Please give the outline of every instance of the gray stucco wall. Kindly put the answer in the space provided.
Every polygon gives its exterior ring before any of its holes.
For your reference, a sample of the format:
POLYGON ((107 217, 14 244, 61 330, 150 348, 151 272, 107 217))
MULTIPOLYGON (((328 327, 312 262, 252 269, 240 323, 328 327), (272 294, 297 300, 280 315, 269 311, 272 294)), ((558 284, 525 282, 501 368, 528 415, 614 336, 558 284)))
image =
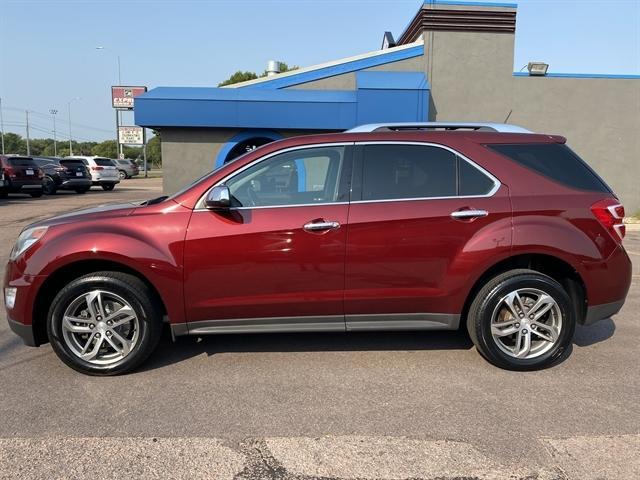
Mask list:
POLYGON ((567 137, 569 145, 605 179, 621 198, 630 214, 640 209, 640 91, 640 79, 596 78, 521 77, 512 75, 514 34, 502 34, 458 32, 424 32, 427 61, 427 76, 431 85, 432 103, 430 111, 431 120, 446 121, 458 120, 504 122, 509 115, 508 121, 541 133, 558 134, 567 137))
MULTIPOLYGON (((203 129, 167 128, 161 130, 161 144, 163 163, 163 193, 167 195, 173 194, 204 174, 213 170, 217 156, 222 148, 240 130, 228 129, 203 129)), ((284 137, 288 137, 312 133, 323 133, 323 131, 273 130, 284 137)))
MULTIPOLYGON (((356 73, 347 73, 323 79, 296 85, 287 88, 294 89, 307 89, 330 90, 356 90, 356 73)), ((425 65, 424 55, 404 60, 389 63, 368 69, 365 71, 424 71, 425 65)))

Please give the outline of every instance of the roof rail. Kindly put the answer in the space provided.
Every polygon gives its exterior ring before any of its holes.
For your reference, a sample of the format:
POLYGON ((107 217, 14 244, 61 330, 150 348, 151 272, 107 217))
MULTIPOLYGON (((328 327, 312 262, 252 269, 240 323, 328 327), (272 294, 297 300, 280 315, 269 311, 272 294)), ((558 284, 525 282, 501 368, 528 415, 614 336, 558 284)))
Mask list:
POLYGON ((349 133, 364 133, 380 131, 422 130, 462 130, 485 131, 508 133, 534 133, 524 128, 516 125, 495 123, 457 122, 400 122, 398 123, 386 123, 370 124, 362 125, 346 131, 349 133))

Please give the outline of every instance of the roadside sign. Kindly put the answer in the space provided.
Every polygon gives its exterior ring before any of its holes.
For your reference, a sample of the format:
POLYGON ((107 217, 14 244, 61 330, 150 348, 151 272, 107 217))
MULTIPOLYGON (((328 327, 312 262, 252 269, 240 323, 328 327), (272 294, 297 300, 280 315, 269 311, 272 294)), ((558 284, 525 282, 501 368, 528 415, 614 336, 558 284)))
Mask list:
POLYGON ((134 105, 134 98, 146 92, 148 87, 142 86, 111 86, 112 100, 112 107, 119 109, 127 109, 132 110, 134 105))
POLYGON ((120 144, 127 145, 144 145, 144 128, 137 126, 120 126, 118 129, 118 139, 120 144))

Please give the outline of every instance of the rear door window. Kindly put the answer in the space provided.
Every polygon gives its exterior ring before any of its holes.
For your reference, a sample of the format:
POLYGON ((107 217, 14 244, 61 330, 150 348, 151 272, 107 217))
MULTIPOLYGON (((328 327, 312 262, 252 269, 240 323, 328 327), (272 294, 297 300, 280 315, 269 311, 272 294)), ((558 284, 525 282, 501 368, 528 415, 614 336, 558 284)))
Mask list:
POLYGON ((362 201, 443 197, 452 197, 457 195, 457 158, 455 154, 445 149, 437 147, 417 145, 380 144, 376 145, 365 145, 363 150, 364 158, 362 181, 362 201))
POLYGON ((506 156, 517 163, 561 184, 574 189, 607 193, 611 193, 611 189, 607 185, 585 162, 567 146, 562 144, 541 143, 539 144, 498 144, 486 145, 491 149, 506 156))

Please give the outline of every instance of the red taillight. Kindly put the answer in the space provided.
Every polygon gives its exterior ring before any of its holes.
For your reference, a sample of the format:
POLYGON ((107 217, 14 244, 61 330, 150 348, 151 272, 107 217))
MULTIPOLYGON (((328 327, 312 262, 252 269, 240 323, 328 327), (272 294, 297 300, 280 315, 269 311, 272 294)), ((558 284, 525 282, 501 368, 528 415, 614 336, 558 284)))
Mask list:
POLYGON ((611 233, 614 238, 621 241, 624 237, 626 232, 626 228, 623 222, 625 214, 624 206, 614 199, 604 199, 592 205, 591 210, 598 221, 611 233))
POLYGON ((97 171, 104 170, 104 167, 100 166, 93 166, 92 165, 91 170, 97 171))
POLYGON ((4 169, 5 174, 9 176, 10 177, 14 178, 16 177, 16 173, 12 166, 5 166, 4 169))
POLYGON ((43 177, 44 179, 44 174, 42 169, 37 169, 37 174, 38 178, 42 179, 43 177))

